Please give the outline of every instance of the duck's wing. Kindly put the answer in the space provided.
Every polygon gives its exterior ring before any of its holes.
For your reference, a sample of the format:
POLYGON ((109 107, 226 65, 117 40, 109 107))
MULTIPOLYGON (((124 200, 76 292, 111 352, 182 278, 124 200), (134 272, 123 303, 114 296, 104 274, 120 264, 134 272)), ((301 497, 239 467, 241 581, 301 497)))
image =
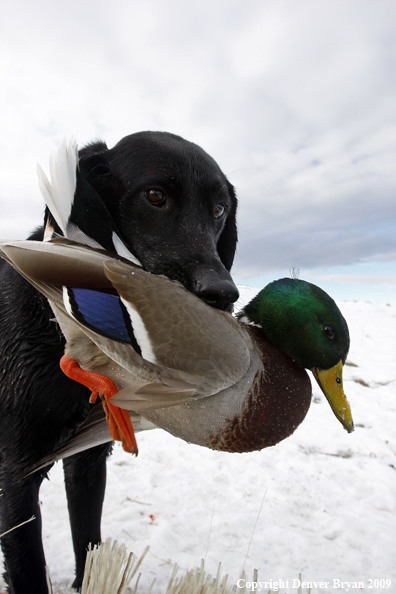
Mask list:
POLYGON ((96 248, 103 248, 118 254, 134 263, 139 264, 138 260, 130 251, 122 240, 115 223, 101 197, 89 182, 90 175, 95 168, 108 169, 110 174, 110 165, 104 156, 96 155, 79 160, 76 141, 72 140, 68 143, 64 139, 57 150, 52 151, 50 158, 50 181, 38 163, 37 170, 39 186, 48 208, 65 237, 80 243, 96 248))
POLYGON ((120 391, 112 399, 113 403, 129 410, 141 411, 181 404, 190 400, 212 395, 233 385, 240 380, 248 370, 253 346, 248 335, 231 315, 211 308, 177 283, 166 278, 148 273, 127 263, 105 257, 103 264, 106 276, 117 292, 117 296, 83 289, 63 288, 63 301, 60 305, 62 315, 66 311, 77 322, 84 333, 112 360, 128 372, 135 373, 140 369, 148 373, 152 379, 144 385, 132 384, 120 391))
POLYGON ((106 355, 125 370, 135 374, 141 370, 152 379, 143 385, 132 385, 114 396, 114 403, 130 410, 145 410, 180 404, 189 400, 214 394, 236 383, 246 372, 250 363, 251 342, 247 334, 230 315, 210 307, 186 290, 179 283, 148 273, 125 261, 114 260, 105 252, 92 249, 63 239, 53 242, 0 242, 0 248, 5 258, 17 268, 21 274, 49 299, 64 331, 67 323, 78 326, 106 355), (138 350, 129 342, 117 339, 113 332, 109 332, 103 322, 111 314, 109 300, 122 301, 123 315, 110 318, 111 326, 123 325, 126 317, 136 339, 138 350), (91 297, 89 291, 93 288, 109 287, 109 283, 119 294, 93 293, 101 298, 91 297), (61 287, 66 282, 71 288, 61 287), (70 292, 75 302, 72 306, 70 292))
MULTIPOLYGON (((164 370, 157 365, 143 359, 131 325, 126 323, 127 314, 122 311, 119 298, 116 294, 106 293, 103 289, 110 288, 115 292, 111 283, 104 273, 104 260, 109 257, 105 252, 78 245, 62 238, 49 242, 17 241, 0 241, 0 255, 5 259, 27 280, 48 299, 55 316, 68 342, 68 355, 80 360, 82 344, 77 332, 81 332, 118 366, 126 371, 118 374, 125 377, 124 383, 130 381, 128 388, 128 404, 133 403, 133 410, 137 411, 177 405, 190 401, 195 392, 200 379, 174 370, 164 370), (162 385, 162 374, 172 386, 162 385), (78 346, 70 349, 70 341, 78 346), (61 286, 65 282, 72 287, 61 286)), ((83 353, 84 368, 93 371, 97 370, 95 362, 83 353)), ((111 375, 104 367, 102 371, 105 375, 111 375)), ((134 265, 128 263, 128 268, 135 269, 134 265)))

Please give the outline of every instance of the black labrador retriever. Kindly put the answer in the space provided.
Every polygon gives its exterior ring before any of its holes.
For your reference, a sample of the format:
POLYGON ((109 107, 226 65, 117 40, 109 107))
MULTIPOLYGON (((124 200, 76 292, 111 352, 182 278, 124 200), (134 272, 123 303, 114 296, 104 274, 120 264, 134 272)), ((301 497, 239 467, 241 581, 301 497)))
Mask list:
MULTIPOLYGON (((80 150, 80 159, 90 159, 87 178, 106 204, 126 245, 147 271, 180 281, 189 290, 214 307, 230 311, 239 294, 229 274, 236 248, 236 196, 233 188, 214 160, 198 146, 170 133, 142 132, 125 137, 111 150, 102 142, 94 143, 80 150)), ((2 547, 5 559, 5 579, 11 594, 47 594, 45 559, 41 539, 39 488, 49 466, 21 480, 23 472, 59 447, 76 431, 90 411, 89 390, 65 377, 58 366, 63 353, 64 341, 46 299, 6 263, 0 261, 0 442, 1 534, 33 516, 37 518, 2 537, 2 547)), ((111 448, 106 443, 64 460, 64 474, 76 564, 74 587, 81 587, 87 544, 101 541, 100 526, 106 479, 106 460, 111 448)), ((31 239, 42 240, 44 227, 32 234, 31 239)))

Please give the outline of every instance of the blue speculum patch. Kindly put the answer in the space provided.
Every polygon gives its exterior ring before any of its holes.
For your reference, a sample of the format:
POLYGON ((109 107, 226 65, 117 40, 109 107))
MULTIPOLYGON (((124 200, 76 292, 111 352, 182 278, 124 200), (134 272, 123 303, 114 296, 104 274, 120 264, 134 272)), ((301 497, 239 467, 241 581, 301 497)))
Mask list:
POLYGON ((113 340, 124 342, 131 344, 133 342, 126 326, 123 310, 120 299, 118 296, 102 292, 86 289, 73 288, 68 290, 73 315, 81 322, 101 334, 113 340))

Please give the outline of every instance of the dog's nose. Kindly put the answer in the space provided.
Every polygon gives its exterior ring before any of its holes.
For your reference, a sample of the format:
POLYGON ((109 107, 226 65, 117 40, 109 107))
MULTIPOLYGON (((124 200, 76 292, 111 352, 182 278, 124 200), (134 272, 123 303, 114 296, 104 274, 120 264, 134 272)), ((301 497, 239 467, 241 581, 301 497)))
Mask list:
POLYGON ((213 270, 209 270, 196 280, 196 287, 194 293, 201 299, 211 306, 223 310, 228 311, 232 311, 232 305, 239 297, 239 291, 226 270, 224 276, 229 276, 229 278, 221 278, 218 273, 213 270))

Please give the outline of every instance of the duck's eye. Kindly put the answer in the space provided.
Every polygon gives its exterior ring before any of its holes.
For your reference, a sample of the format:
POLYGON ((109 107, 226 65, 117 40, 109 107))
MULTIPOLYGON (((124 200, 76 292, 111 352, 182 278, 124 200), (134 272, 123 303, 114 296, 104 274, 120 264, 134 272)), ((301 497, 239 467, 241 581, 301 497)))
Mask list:
POLYGON ((335 335, 335 333, 332 327, 328 325, 324 325, 323 327, 323 331, 326 335, 328 337, 331 339, 333 339, 335 335))
POLYGON ((336 382, 337 384, 341 384, 341 380, 338 376, 336 379, 336 382))
POLYGON ((216 205, 214 211, 214 215, 215 219, 219 219, 224 215, 226 208, 226 207, 224 203, 220 203, 216 205))
POLYGON ((153 205, 159 207, 164 205, 166 201, 166 199, 165 194, 160 190, 152 189, 145 191, 145 196, 148 201, 153 205))

